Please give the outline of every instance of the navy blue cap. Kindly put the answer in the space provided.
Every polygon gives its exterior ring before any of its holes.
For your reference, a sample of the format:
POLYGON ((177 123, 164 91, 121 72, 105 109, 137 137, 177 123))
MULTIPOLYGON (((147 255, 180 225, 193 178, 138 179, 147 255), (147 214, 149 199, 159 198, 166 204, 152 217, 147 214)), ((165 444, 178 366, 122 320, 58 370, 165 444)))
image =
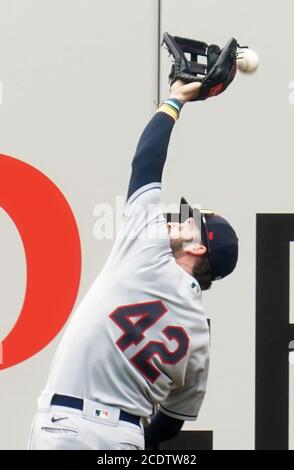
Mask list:
MULTIPOLYGON (((197 209, 193 209, 188 203, 185 198, 181 198, 180 205, 180 213, 183 214, 183 208, 188 206, 188 211, 185 209, 184 213, 189 217, 194 217, 196 221, 199 221, 199 211, 200 213, 202 239, 202 243, 206 246, 212 275, 212 280, 215 280, 223 278, 230 274, 235 269, 238 258, 238 238, 233 228, 226 219, 209 211, 202 211, 197 209)), ((184 221, 181 216, 181 221, 184 221)))

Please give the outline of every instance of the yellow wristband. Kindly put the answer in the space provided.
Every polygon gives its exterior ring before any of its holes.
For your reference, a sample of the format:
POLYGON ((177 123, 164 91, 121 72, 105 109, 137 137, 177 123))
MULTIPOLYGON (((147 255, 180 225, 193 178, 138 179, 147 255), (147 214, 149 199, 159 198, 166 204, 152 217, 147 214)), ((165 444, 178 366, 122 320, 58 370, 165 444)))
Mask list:
POLYGON ((174 109, 170 106, 166 104, 161 104, 157 111, 158 112, 163 112, 167 114, 172 117, 175 121, 178 119, 179 115, 179 113, 174 109))

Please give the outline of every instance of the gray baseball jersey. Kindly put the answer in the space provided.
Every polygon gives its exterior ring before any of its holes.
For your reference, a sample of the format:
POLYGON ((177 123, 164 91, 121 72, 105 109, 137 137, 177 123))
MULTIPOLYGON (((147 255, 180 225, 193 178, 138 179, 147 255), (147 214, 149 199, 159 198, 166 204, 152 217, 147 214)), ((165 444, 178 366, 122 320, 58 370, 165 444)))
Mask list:
POLYGON ((121 229, 107 262, 86 296, 73 314, 53 361, 46 389, 54 392, 93 400, 117 407, 132 414, 147 417, 152 413, 154 405, 160 404, 161 411, 170 416, 185 420, 194 420, 197 416, 205 393, 208 368, 208 357, 209 331, 201 300, 202 293, 196 280, 178 265, 171 251, 166 221, 160 209, 161 183, 152 183, 139 188, 127 202, 121 229))

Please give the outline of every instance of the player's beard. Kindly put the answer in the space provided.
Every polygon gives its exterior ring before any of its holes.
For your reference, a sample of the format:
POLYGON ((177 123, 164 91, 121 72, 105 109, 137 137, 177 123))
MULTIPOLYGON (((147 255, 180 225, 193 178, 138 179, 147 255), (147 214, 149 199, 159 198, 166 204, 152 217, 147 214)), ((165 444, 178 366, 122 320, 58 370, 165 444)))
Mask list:
POLYGON ((180 253, 183 251, 183 247, 184 241, 183 239, 178 238, 176 239, 170 239, 170 245, 173 255, 175 258, 179 257, 180 253))

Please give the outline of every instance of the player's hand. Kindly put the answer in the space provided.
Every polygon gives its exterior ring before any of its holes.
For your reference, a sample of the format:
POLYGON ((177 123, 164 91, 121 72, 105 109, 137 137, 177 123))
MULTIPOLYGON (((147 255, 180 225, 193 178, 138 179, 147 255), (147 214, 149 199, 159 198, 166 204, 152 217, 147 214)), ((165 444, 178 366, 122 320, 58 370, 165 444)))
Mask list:
POLYGON ((186 83, 181 80, 178 80, 174 82, 175 83, 171 86, 170 93, 170 98, 175 98, 185 103, 194 99, 198 96, 201 87, 201 83, 199 82, 194 82, 186 84, 186 83))

